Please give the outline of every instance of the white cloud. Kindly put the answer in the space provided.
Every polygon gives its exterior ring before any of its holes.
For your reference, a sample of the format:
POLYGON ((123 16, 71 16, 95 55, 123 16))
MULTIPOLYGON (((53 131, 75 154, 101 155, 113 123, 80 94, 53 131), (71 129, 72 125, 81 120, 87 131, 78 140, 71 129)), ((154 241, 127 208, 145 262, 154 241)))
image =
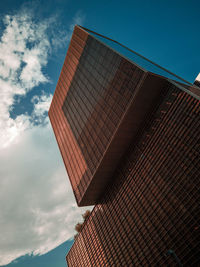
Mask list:
POLYGON ((56 16, 50 18, 37 23, 33 20, 33 14, 29 11, 27 14, 27 10, 23 10, 15 15, 11 16, 7 15, 4 18, 5 29, 1 37, 0 46, 0 128, 0 148, 3 148, 9 145, 13 142, 16 142, 19 135, 24 129, 27 123, 23 124, 22 120, 20 120, 20 124, 17 124, 18 120, 14 120, 10 117, 9 112, 14 102, 14 95, 24 95, 35 87, 42 83, 50 82, 47 76, 43 73, 42 68, 47 65, 49 53, 52 51, 52 47, 57 48, 62 46, 70 39, 74 25, 81 22, 83 18, 80 12, 76 14, 71 25, 69 26, 69 30, 59 32, 54 26, 56 25, 56 16))
POLYGON ((73 237, 75 224, 81 219, 81 214, 86 208, 78 208, 75 202, 74 198, 56 142, 49 124, 44 127, 38 126, 21 133, 19 142, 6 149, 0 151, 0 160, 1 164, 0 173, 1 178, 0 183, 1 192, 0 197, 0 230, 1 234, 0 243, 0 264, 6 264, 17 257, 29 253, 33 252, 34 254, 47 252, 66 240, 73 237))
MULTIPOLYGON (((6 264, 18 257, 28 253, 44 253, 52 249, 69 238, 73 237, 74 231, 74 225, 80 220, 83 209, 77 208, 61 157, 46 114, 53 95, 43 93, 42 95, 33 97, 32 101, 34 108, 32 115, 22 114, 14 119, 10 117, 10 111, 14 103, 14 99, 15 95, 24 95, 36 86, 49 81, 49 78, 43 72, 43 67, 47 65, 49 54, 52 49, 52 45, 55 39, 55 34, 50 40, 47 32, 51 24, 55 22, 55 18, 51 18, 47 20, 36 23, 33 18, 32 14, 22 11, 14 16, 4 16, 5 29, 0 40, 0 151, 0 211, 0 230, 1 234, 0 241, 0 264, 6 264), (38 123, 37 126, 33 121, 38 123)), ((69 33, 71 28, 65 36, 65 41, 69 33)), ((73 23, 78 22, 75 16, 73 23)), ((58 33, 58 38, 63 35, 58 33)), ((76 17, 80 19, 80 15, 76 17)))
POLYGON ((40 96, 34 96, 32 99, 33 104, 34 102, 34 114, 38 116, 42 116, 46 113, 44 112, 48 112, 50 105, 53 96, 51 94, 49 95, 43 94, 40 96))
MULTIPOLYGON (((42 67, 42 65, 46 65, 47 61, 46 63, 47 52, 45 50, 45 55, 46 53, 45 57, 43 53, 44 48, 42 47, 38 47, 36 48, 29 50, 31 51, 26 52, 22 59, 23 63, 25 63, 25 65, 22 70, 20 75, 20 79, 22 83, 23 87, 27 88, 25 89, 30 89, 36 86, 40 83, 43 83, 48 81, 48 80, 43 74, 41 69, 42 67)), ((43 43, 42 46, 44 45, 43 43)))
POLYGON ((15 120, 11 119, 9 112, 14 102, 14 95, 25 95, 30 90, 41 83, 47 82, 48 78, 42 73, 42 67, 46 65, 50 45, 46 32, 48 25, 48 21, 37 24, 33 21, 31 13, 27 14, 20 12, 19 14, 12 16, 5 16, 4 21, 5 29, 1 37, 0 48, 0 127, 1 136, 0 141, 0 148, 10 145, 13 141, 17 141, 16 139, 19 135, 28 125, 25 117, 21 116, 15 120))
POLYGON ((50 94, 48 95, 43 92, 43 94, 39 96, 35 95, 32 99, 31 102, 33 103, 34 107, 31 117, 35 124, 39 124, 44 125, 49 122, 47 117, 47 113, 49 109, 51 101, 53 96, 50 94))

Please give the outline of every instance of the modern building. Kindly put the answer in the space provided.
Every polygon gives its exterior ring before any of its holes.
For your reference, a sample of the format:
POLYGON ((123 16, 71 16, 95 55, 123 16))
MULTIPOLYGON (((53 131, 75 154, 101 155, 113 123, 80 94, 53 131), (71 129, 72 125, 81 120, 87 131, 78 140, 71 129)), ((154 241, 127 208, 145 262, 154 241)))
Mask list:
POLYGON ((74 30, 70 44, 50 108, 49 115, 54 132, 65 164, 75 197, 79 206, 96 205, 89 217, 84 223, 82 231, 76 238, 74 244, 66 258, 69 266, 200 266, 200 195, 199 191, 200 157, 200 91, 198 87, 186 81, 115 41, 77 25, 74 30))

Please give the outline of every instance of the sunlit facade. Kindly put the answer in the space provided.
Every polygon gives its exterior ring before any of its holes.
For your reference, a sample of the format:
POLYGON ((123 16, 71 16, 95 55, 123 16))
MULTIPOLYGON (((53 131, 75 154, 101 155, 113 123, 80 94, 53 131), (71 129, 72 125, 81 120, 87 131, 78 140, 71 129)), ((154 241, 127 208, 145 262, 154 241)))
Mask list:
POLYGON ((78 206, 91 205, 96 205, 67 256, 67 262, 70 266, 197 266, 200 261, 199 245, 200 227, 198 218, 200 214, 199 203, 199 160, 200 112, 199 89, 155 64, 138 55, 126 50, 118 44, 81 27, 76 26, 71 41, 50 108, 49 115, 77 202, 78 206))

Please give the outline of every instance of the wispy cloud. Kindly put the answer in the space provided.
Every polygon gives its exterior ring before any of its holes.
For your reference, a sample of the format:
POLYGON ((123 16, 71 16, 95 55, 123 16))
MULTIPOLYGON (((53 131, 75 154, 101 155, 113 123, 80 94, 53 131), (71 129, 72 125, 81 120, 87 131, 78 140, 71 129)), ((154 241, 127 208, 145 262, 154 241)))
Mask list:
POLYGON ((60 30, 59 35, 58 33, 53 31, 52 34, 53 37, 51 41, 53 46, 57 49, 59 49, 61 46, 66 45, 66 42, 70 41, 71 37, 74 27, 76 24, 81 25, 83 22, 85 18, 84 14, 80 11, 78 11, 75 15, 73 19, 72 20, 71 25, 70 23, 69 28, 64 30, 60 30))
POLYGON ((17 141, 17 138, 21 132, 28 126, 26 116, 21 116, 15 120, 10 117, 9 111, 11 110, 14 103, 14 95, 24 95, 38 85, 49 82, 48 76, 42 71, 43 67, 47 65, 48 61, 48 57, 52 50, 63 46, 70 39, 74 25, 82 22, 84 16, 79 12, 75 15, 67 31, 58 31, 57 29, 56 14, 52 17, 39 22, 35 22, 33 14, 30 10, 24 9, 17 14, 4 16, 3 22, 4 20, 5 29, 1 37, 0 44, 0 115, 0 130, 1 134, 0 143, 0 148, 9 146, 13 141, 17 141))
POLYGON ((47 95, 47 93, 44 93, 44 90, 40 96, 36 95, 32 98, 31 102, 33 103, 34 107, 33 111, 31 115, 31 121, 32 121, 34 125, 39 125, 37 124, 44 125, 47 123, 49 123, 49 121, 47 117, 47 115, 50 105, 51 101, 53 96, 51 94, 47 95))
MULTIPOLYGON (((5 30, 2 34, 0 41, 0 142, 0 191, 0 230, 1 234, 0 243, 0 264, 6 264, 18 257, 27 253, 45 253, 72 236, 75 223, 81 218, 80 212, 84 209, 77 209, 71 188, 67 181, 66 172, 46 114, 53 96, 48 93, 43 93, 32 98, 33 110, 32 114, 21 114, 14 119, 9 115, 14 103, 14 96, 19 95, 25 95, 36 86, 49 82, 49 78, 42 69, 47 65, 50 53, 56 48, 56 38, 66 44, 73 27, 68 25, 68 31, 55 34, 56 30, 54 29, 55 17, 40 21, 35 20, 32 12, 23 9, 17 14, 4 17, 5 30)), ((82 16, 78 13, 73 19, 72 24, 79 23, 82 16)))
POLYGON ((14 95, 24 95, 36 86, 42 83, 48 82, 47 76, 43 74, 42 69, 47 63, 48 52, 50 47, 50 43, 46 31, 48 26, 48 22, 36 24, 33 19, 31 13, 27 14, 20 12, 19 14, 12 16, 5 16, 4 19, 5 29, 2 35, 0 45, 0 96, 1 100, 0 105, 0 130, 1 134, 0 143, 0 148, 8 146, 14 141, 21 131, 23 131, 27 126, 27 118, 21 116, 14 120, 10 116, 9 112, 14 102, 14 95))

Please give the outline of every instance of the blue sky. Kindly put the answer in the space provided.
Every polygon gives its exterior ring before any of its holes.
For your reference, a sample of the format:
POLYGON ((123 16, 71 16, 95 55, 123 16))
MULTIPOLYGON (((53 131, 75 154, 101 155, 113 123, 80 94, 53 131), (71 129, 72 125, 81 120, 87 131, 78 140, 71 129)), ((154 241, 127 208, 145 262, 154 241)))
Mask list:
POLYGON ((33 254, 28 255, 24 255, 16 259, 12 262, 9 264, 5 266, 9 267, 42 267, 46 266, 51 267, 61 267, 66 266, 65 262, 65 258, 66 254, 69 250, 73 243, 73 240, 71 240, 65 242, 54 249, 42 255, 38 255, 34 256, 33 254))
MULTIPOLYGON (((74 236, 74 225, 80 220, 84 209, 77 208, 66 173, 47 115, 48 108, 60 73, 74 25, 79 24, 115 39, 187 80, 192 82, 200 71, 199 35, 200 21, 199 11, 200 5, 199 1, 155 0, 133 1, 110 1, 106 0, 96 1, 79 0, 75 1, 70 0, 44 1, 1 0, 0 5, 0 126, 0 230, 0 265, 5 265, 24 255, 31 255, 30 257, 26 256, 26 262, 35 257, 42 260, 43 267, 50 266, 48 256, 45 263, 41 256, 52 251, 54 259, 60 261, 60 253, 56 254, 54 249, 74 236)), ((16 266, 23 266, 20 258, 16 266)))

